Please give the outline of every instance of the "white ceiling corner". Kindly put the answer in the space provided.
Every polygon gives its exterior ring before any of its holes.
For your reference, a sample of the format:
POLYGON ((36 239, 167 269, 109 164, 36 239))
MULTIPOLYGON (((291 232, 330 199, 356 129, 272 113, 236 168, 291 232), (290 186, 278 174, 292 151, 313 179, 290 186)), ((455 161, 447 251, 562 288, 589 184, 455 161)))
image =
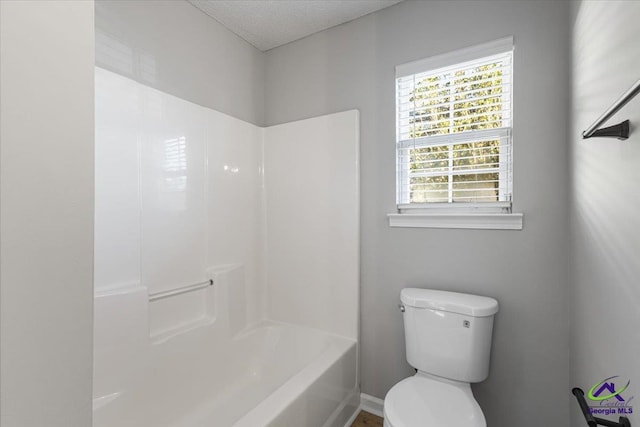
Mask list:
POLYGON ((192 4, 242 38, 260 50, 265 51, 299 39, 326 29, 352 20, 398 3, 403 0, 187 0, 192 4))

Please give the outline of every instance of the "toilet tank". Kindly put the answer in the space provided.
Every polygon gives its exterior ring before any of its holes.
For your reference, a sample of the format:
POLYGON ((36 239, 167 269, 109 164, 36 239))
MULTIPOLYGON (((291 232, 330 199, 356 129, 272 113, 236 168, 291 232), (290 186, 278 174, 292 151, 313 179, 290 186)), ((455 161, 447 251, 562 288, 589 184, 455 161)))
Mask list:
POLYGON ((411 288, 406 288, 401 291, 407 357, 408 363, 419 371, 458 381, 471 383, 485 380, 488 376, 494 315, 498 310, 498 303, 494 298, 445 291, 411 288))

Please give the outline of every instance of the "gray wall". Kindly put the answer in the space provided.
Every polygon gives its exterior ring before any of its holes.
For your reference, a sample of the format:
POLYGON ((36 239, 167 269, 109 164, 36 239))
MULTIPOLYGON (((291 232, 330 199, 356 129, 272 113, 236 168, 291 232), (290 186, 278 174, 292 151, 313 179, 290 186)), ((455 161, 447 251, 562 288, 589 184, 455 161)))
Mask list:
POLYGON ((569 417, 567 270, 567 145, 569 106, 570 13, 569 2, 524 1, 466 2, 406 1, 390 8, 275 49, 266 53, 266 125, 271 125, 357 107, 361 113, 361 384, 363 392, 382 398, 394 383, 413 373, 405 359, 403 327, 397 305, 401 288, 412 286, 462 291, 496 297, 502 305, 496 320, 490 379, 473 387, 491 427, 514 426, 567 425, 569 417), (408 229, 388 228, 386 214, 395 210, 395 129, 394 66, 399 64, 506 36, 515 36, 514 121, 514 210, 525 214, 524 231, 408 229))
POLYGON ((100 0, 96 2, 96 65, 134 79, 144 84, 181 98, 261 126, 264 120, 264 54, 186 1, 122 1, 100 0))
MULTIPOLYGON (((608 123, 613 124, 629 118, 633 126, 630 138, 626 142, 610 138, 582 140, 581 133, 640 77, 640 2, 586 1, 575 5, 575 23, 573 37, 573 125, 571 137, 572 186, 571 215, 571 298, 572 302, 571 333, 572 384, 586 389, 610 376, 619 375, 621 381, 631 380, 630 389, 622 396, 627 399, 635 395, 635 412, 640 411, 640 365, 637 358, 640 353, 640 236, 640 128, 640 96, 633 100, 608 123)), ((585 425, 576 406, 572 401, 572 426, 581 427, 585 425)), ((640 416, 634 413, 631 417, 632 426, 640 423, 640 416)))
POLYGON ((94 5, 92 1, 76 2, 43 2, 1 1, 0 6, 0 195, 0 396, 0 426, 5 427, 86 427, 91 425, 92 404, 93 204, 94 5))

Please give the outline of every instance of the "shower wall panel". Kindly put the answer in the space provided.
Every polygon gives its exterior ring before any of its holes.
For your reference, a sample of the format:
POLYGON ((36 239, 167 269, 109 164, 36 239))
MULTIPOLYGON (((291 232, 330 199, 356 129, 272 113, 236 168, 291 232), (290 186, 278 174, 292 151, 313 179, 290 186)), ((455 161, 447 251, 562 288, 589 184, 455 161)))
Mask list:
POLYGON ((269 316, 273 319, 319 329, 356 340, 358 336, 359 296, 359 111, 352 110, 265 128, 265 170, 267 229, 267 277, 269 301, 269 316))
POLYGON ((212 289, 205 289, 151 301, 139 298, 141 288, 150 297, 159 292, 169 291, 214 279, 219 271, 238 267, 244 276, 232 293, 243 302, 241 319, 236 319, 237 328, 265 317, 262 257, 263 222, 262 207, 262 128, 154 89, 104 69, 96 68, 96 203, 95 249, 96 333, 95 346, 98 370, 102 372, 101 363, 115 363, 116 357, 101 358, 106 336, 121 337, 123 355, 134 345, 141 327, 152 341, 162 340, 189 329, 213 322, 216 318, 212 289), (144 322, 129 327, 118 316, 144 322), (118 313, 117 307, 131 311, 138 313, 118 313), (112 302, 116 295, 123 299, 122 304, 112 302))

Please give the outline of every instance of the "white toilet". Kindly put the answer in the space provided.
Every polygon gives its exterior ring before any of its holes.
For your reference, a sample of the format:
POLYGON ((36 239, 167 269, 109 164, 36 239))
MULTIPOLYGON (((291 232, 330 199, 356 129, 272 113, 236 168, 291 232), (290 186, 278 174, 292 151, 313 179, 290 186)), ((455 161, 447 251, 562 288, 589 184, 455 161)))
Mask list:
POLYGON ((401 291, 401 309, 403 313, 407 359, 410 365, 417 369, 416 374, 399 382, 387 393, 384 403, 384 427, 486 427, 485 418, 471 391, 470 383, 484 381, 488 375, 494 314, 498 311, 498 302, 492 298, 451 292, 423 289, 408 288, 401 291))

